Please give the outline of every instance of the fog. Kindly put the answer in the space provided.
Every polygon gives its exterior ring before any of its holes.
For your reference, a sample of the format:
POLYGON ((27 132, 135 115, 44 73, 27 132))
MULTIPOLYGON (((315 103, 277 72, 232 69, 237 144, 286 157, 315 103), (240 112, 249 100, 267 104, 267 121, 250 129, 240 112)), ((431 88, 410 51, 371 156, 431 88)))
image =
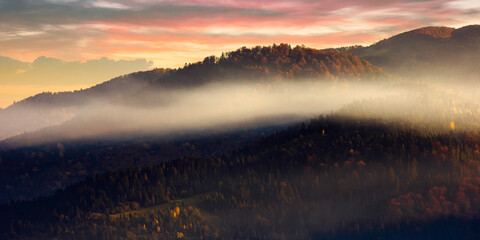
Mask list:
MULTIPOLYGON (((44 141, 54 141, 58 139, 69 139, 99 137, 113 137, 125 134, 135 135, 150 134, 176 134, 203 131, 226 131, 244 127, 286 123, 307 120, 320 114, 327 114, 355 100, 376 98, 402 94, 404 90, 392 87, 387 84, 372 83, 368 84, 340 82, 322 82, 310 80, 303 81, 260 84, 234 84, 212 83, 199 88, 175 90, 156 90, 154 95, 142 96, 142 102, 136 102, 139 96, 131 96, 120 101, 111 101, 95 99, 90 99, 87 105, 71 107, 58 107, 53 104, 18 107, 14 111, 19 111, 23 117, 19 118, 18 113, 14 119, 7 114, 3 114, 1 129, 6 139, 13 123, 17 128, 17 133, 28 133, 22 138, 31 143, 38 143, 44 141), (40 131, 34 132, 43 127, 50 127, 40 131)), ((19 141, 18 137, 7 141, 19 141)))
POLYGON ((117 137, 149 135, 179 136, 185 134, 205 133, 300 122, 308 120, 322 114, 335 114, 355 119, 375 118, 393 122, 407 122, 415 127, 432 131, 471 130, 480 128, 476 120, 480 118, 480 107, 477 103, 479 97, 475 94, 479 84, 459 85, 436 85, 413 81, 344 81, 328 82, 312 79, 292 82, 280 82, 270 81, 263 84, 245 83, 213 83, 196 88, 174 89, 159 89, 152 91, 142 91, 119 100, 99 99, 89 99, 87 104, 67 107, 60 103, 31 105, 3 110, 1 117, 0 137, 6 138, 25 133, 21 136, 8 139, 2 144, 15 142, 15 145, 30 144, 67 139, 76 139, 100 137, 116 138, 117 137), (4 114, 9 111, 16 111, 16 114, 4 114))
POLYGON ((439 134, 454 131, 460 132, 465 131, 478 131, 480 128, 480 106, 479 102, 480 98, 477 93, 480 88, 478 83, 472 83, 463 82, 463 84, 452 83, 428 84, 417 82, 417 84, 411 84, 403 90, 407 90, 403 94, 375 99, 365 99, 347 104, 337 111, 338 115, 354 119, 380 119, 392 125, 402 124, 416 130, 439 134))

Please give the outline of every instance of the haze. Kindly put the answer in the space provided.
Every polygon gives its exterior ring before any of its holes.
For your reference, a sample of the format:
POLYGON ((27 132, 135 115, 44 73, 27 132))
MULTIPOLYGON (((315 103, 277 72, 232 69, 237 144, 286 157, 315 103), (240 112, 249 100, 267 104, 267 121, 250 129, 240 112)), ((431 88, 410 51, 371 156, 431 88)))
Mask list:
MULTIPOLYGON (((23 116, 36 116, 40 114, 45 119, 44 126, 53 126, 61 124, 59 128, 51 128, 25 136, 31 144, 58 139, 71 139, 97 137, 116 136, 126 134, 136 135, 155 134, 174 134, 212 130, 222 131, 248 126, 275 124, 282 124, 304 120, 339 109, 342 106, 355 100, 397 95, 404 90, 388 87, 383 84, 373 83, 369 84, 351 83, 330 83, 307 80, 296 82, 261 84, 209 84, 199 88, 179 90, 160 90, 143 102, 153 102, 157 104, 144 106, 128 100, 122 103, 91 99, 89 104, 74 108, 65 108, 49 105, 44 109, 37 107, 17 107, 16 111, 21 111, 23 116)), ((13 119, 2 118, 1 132, 8 132, 12 122, 22 126, 24 130, 17 133, 33 132, 42 128, 38 121, 29 118, 13 119)))

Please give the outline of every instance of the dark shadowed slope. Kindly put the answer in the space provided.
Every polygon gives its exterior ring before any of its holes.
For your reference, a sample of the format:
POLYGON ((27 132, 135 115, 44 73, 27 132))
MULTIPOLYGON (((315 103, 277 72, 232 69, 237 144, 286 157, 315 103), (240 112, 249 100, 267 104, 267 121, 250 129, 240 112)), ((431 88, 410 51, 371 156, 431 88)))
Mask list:
POLYGON ((203 156, 220 155, 234 150, 247 143, 260 138, 286 126, 281 124, 267 126, 238 129, 234 131, 218 131, 201 134, 177 136, 175 138, 148 136, 131 139, 95 139, 70 141, 64 140, 39 145, 0 151, 0 204, 18 199, 29 199, 52 194, 57 188, 63 188, 69 184, 77 182, 87 177, 113 170, 137 166, 138 167, 155 165, 172 159, 190 156, 203 156))
POLYGON ((186 239, 477 239, 479 210, 480 136, 476 133, 429 134, 411 130, 408 124, 394 123, 396 131, 379 119, 364 121, 354 121, 336 116, 315 118, 308 124, 282 131, 255 142, 231 155, 200 158, 185 158, 142 169, 134 168, 110 172, 90 178, 59 191, 54 196, 0 206, 0 236, 7 239, 177 239, 182 235, 186 239))

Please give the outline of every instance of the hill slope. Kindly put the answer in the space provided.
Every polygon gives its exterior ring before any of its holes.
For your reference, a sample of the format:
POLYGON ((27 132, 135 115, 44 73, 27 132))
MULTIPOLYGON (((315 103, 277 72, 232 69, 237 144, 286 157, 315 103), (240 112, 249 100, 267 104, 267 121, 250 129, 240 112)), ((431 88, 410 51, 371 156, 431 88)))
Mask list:
POLYGON ((477 80, 480 73, 476 63, 480 60, 480 25, 470 25, 458 29, 443 27, 427 27, 414 30, 399 34, 387 39, 378 42, 368 47, 361 47, 341 48, 337 50, 352 53, 369 61, 373 64, 381 67, 387 72, 401 75, 410 78, 425 79, 437 82, 442 81, 460 81, 477 80))

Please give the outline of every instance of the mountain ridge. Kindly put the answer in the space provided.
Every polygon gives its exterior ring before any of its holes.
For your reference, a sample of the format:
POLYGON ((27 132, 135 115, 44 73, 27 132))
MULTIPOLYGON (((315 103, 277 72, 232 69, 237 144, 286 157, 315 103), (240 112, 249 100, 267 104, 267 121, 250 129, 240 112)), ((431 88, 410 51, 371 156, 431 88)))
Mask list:
MULTIPOLYGON (((326 78, 345 77, 361 77, 363 73, 370 74, 382 73, 380 69, 361 59, 349 53, 341 53, 297 46, 293 48, 288 44, 282 44, 277 45, 251 48, 242 47, 235 51, 223 53, 221 57, 210 56, 199 62, 187 64, 183 67, 175 69, 158 68, 151 70, 137 72, 117 77, 86 89, 54 93, 48 92, 40 93, 17 102, 3 110, 19 105, 32 103, 53 102, 55 98, 70 95, 68 98, 76 98, 83 93, 92 97, 97 94, 115 95, 113 91, 123 89, 132 92, 141 88, 148 88, 148 85, 167 87, 189 87, 196 84, 204 84, 210 81, 201 76, 188 76, 202 67, 212 67, 217 68, 221 67, 236 68, 241 68, 241 74, 258 74, 262 77, 274 77, 278 79, 293 79, 297 77, 311 77, 315 75, 326 78), (262 64, 274 66, 273 74, 269 69, 262 68, 262 64), (304 70, 295 65, 307 65, 304 70), (130 84, 142 85, 138 89, 130 84), (244 62, 240 60, 246 60, 252 62, 244 62), (277 57, 284 59, 272 59, 277 57), (316 70, 312 65, 318 67, 316 70), (274 55, 267 55, 273 52, 274 55)), ((225 74, 222 69, 213 69, 216 73, 225 74)), ((212 69, 207 69, 207 74, 212 75, 212 69)))
POLYGON ((480 71, 475 64, 480 60, 480 25, 469 25, 457 29, 446 27, 425 27, 401 33, 380 41, 368 46, 361 46, 345 47, 334 49, 328 49, 343 52, 349 52, 366 60, 392 74, 408 78, 415 78, 429 81, 440 82, 448 82, 453 78, 462 78, 462 81, 476 81, 477 77, 480 71))

